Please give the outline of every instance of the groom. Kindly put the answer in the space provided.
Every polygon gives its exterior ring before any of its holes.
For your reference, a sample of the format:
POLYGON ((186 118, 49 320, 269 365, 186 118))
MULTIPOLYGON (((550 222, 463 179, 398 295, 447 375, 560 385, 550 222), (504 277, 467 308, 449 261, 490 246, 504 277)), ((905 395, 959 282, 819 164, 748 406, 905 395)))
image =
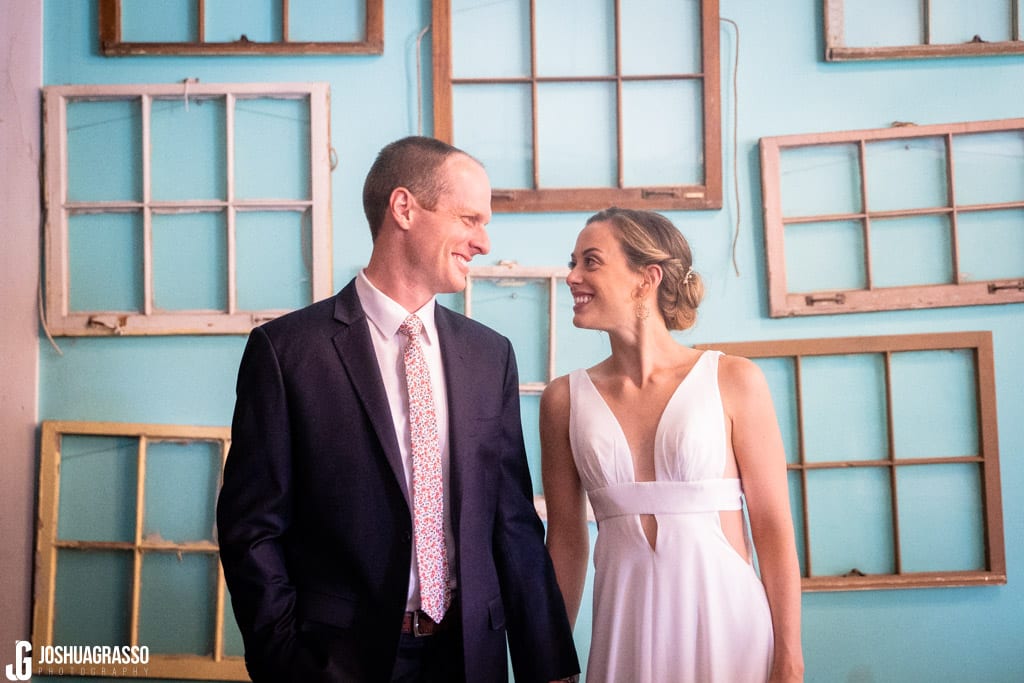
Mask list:
POLYGON ((435 303, 435 294, 464 290, 470 259, 489 251, 490 185, 481 163, 460 150, 432 138, 410 137, 389 144, 380 152, 364 183, 363 203, 374 244, 369 264, 337 295, 258 327, 251 332, 240 366, 230 450, 217 512, 220 552, 234 610, 244 640, 246 664, 253 681, 474 681, 507 681, 506 637, 517 683, 573 679, 579 667, 566 614, 535 511, 520 422, 517 368, 510 342, 493 331, 435 303))

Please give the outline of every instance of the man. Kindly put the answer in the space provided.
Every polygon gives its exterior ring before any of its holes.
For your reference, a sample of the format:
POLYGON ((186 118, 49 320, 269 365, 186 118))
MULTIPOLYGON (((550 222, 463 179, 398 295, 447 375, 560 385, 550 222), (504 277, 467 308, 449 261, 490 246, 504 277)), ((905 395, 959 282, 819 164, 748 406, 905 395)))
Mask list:
POLYGON ((365 180, 363 201, 374 244, 368 266, 336 296, 253 329, 240 364, 230 453, 217 512, 221 556, 235 614, 244 639, 247 667, 254 681, 481 681, 507 681, 506 634, 517 683, 570 679, 579 669, 564 606, 543 541, 543 529, 534 510, 520 422, 517 368, 509 340, 482 325, 435 304, 435 294, 464 290, 470 259, 489 250, 490 185, 482 165, 466 153, 434 139, 410 136, 383 148, 365 180))

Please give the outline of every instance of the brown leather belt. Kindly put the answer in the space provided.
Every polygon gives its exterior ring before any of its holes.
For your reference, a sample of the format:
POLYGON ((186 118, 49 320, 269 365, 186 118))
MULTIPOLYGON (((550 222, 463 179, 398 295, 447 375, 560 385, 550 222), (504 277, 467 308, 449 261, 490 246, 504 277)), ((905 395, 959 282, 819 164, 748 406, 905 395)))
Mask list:
POLYGON ((416 612, 405 612, 403 620, 401 633, 418 637, 430 636, 442 631, 445 627, 444 619, 440 624, 433 621, 428 615, 418 609, 416 612))

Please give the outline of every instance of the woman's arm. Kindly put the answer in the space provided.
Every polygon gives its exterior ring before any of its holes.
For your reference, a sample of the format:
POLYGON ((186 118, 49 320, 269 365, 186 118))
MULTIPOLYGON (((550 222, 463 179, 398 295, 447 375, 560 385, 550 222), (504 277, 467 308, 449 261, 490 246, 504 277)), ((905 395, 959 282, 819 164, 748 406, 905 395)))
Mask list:
POLYGON ((760 368, 748 359, 723 355, 721 378, 723 402, 731 424, 732 444, 747 504, 760 573, 771 611, 775 648, 771 681, 802 681, 804 669, 801 640, 801 595, 800 574, 789 502, 785 453, 768 385, 760 368))
POLYGON ((571 625, 575 625, 583 593, 589 549, 589 536, 586 519, 585 494, 576 469, 569 438, 569 390, 568 377, 563 376, 551 382, 542 395, 540 407, 540 432, 542 452, 542 478, 548 518, 547 547, 552 559, 559 586, 562 592, 571 625))

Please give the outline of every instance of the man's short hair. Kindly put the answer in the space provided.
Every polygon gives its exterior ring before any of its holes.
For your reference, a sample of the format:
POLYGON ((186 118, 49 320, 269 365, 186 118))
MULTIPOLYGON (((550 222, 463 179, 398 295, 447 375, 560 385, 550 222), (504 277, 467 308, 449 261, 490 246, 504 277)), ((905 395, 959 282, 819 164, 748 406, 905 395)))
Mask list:
POLYGON ((448 158, 458 153, 473 158, 456 147, 434 138, 422 136, 408 136, 386 145, 378 154, 365 179, 363 191, 363 204, 372 239, 376 240, 390 202, 391 193, 397 188, 403 187, 409 190, 423 207, 429 210, 435 209, 439 198, 446 189, 446 177, 438 171, 448 158))

